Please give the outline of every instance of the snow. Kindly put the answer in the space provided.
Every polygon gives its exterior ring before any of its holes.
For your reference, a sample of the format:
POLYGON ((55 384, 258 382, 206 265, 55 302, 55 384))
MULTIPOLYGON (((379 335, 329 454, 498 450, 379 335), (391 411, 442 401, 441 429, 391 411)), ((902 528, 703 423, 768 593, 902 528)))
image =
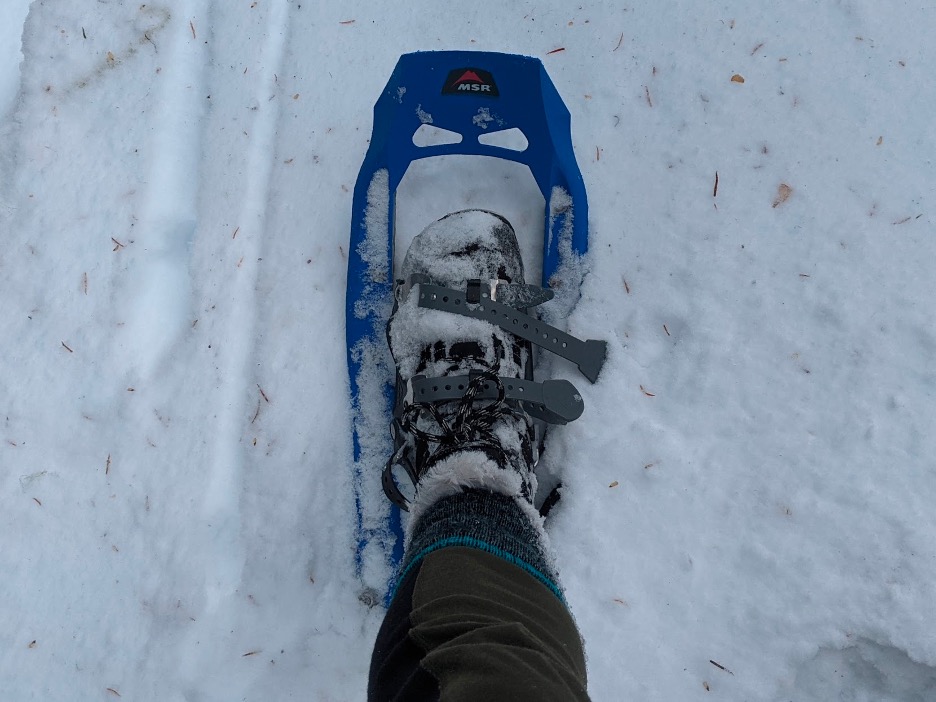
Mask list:
MULTIPOLYGON (((567 597, 586 640, 591 694, 595 700, 936 700, 936 476, 932 202, 936 148, 932 6, 852 0, 755 6, 736 0, 686 10, 681 3, 512 3, 458 7, 416 0, 404 8, 357 3, 318 6, 296 0, 180 0, 151 3, 15 1, 0 8, 0 297, 3 309, 0 362, 0 573, 1 678, 6 699, 106 700, 361 699, 380 610, 355 578, 350 428, 343 328, 345 271, 353 184, 370 134, 371 108, 401 52, 451 47, 539 55, 571 110, 576 151, 588 186, 592 255, 569 332, 609 340, 609 358, 597 385, 589 385, 564 361, 551 364, 556 375, 575 381, 586 402, 583 417, 549 436, 542 470, 562 474, 566 489, 548 524, 567 597)), ((474 188, 461 204, 403 205, 415 231, 448 210, 485 206, 474 188)))
MULTIPOLYGON (((367 191, 367 206, 364 225, 366 230, 365 237, 358 249, 358 253, 367 267, 367 278, 373 282, 387 282, 389 273, 387 265, 388 237, 388 224, 390 204, 389 175, 387 169, 380 169, 374 173, 367 191)), ((355 315, 363 319, 367 314, 366 310, 356 311, 355 315)))

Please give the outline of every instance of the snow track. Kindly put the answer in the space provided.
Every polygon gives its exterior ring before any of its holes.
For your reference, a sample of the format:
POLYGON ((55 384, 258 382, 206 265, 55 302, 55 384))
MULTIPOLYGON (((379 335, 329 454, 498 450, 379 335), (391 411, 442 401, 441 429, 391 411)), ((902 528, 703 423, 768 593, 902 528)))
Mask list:
MULTIPOLYGON (((159 50, 161 80, 154 87, 154 108, 148 111, 149 132, 147 149, 152 155, 143 175, 145 184, 140 194, 135 229, 135 249, 139 252, 133 262, 126 292, 125 330, 128 360, 138 378, 150 380, 162 370, 171 350, 192 321, 190 257, 196 231, 198 191, 204 109, 205 67, 205 45, 177 31, 164 38, 161 34, 170 21, 169 9, 153 7, 141 12, 146 21, 144 33, 159 50)), ((180 16, 205 17, 204 2, 188 2, 180 16)))
MULTIPOLYGON (((276 76, 281 70, 288 19, 286 0, 278 0, 263 7, 256 20, 263 40, 248 82, 247 95, 251 96, 250 117, 245 124, 248 136, 240 206, 235 210, 237 223, 225 261, 229 266, 236 258, 236 263, 217 295, 228 306, 221 331, 218 365, 223 384, 219 399, 219 413, 205 503, 205 518, 214 533, 212 563, 208 582, 209 608, 216 606, 219 597, 233 595, 240 581, 244 558, 240 538, 240 502, 242 497, 246 430, 253 408, 252 365, 256 355, 257 306, 256 291, 268 216, 271 172, 276 151, 275 137, 279 113, 279 102, 275 93, 276 76)), ((237 60, 237 51, 230 55, 214 55, 213 63, 223 65, 228 59, 237 60)), ((214 42, 219 52, 228 51, 226 42, 214 42)), ((215 30, 219 35, 224 25, 219 22, 215 30)))

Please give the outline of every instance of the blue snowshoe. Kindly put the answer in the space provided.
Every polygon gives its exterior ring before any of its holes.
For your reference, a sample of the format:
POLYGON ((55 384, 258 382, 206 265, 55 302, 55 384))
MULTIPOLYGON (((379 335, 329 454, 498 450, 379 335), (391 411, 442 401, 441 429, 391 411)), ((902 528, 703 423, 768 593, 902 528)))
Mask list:
MULTIPOLYGON (((507 54, 451 51, 403 54, 374 109, 373 134, 354 191, 346 301, 348 360, 353 421, 354 483, 357 517, 357 574, 365 586, 363 599, 375 604, 387 592, 403 550, 400 510, 406 510, 425 466, 451 451, 451 439, 418 427, 417 415, 432 416, 448 429, 450 419, 469 413, 474 402, 520 419, 524 446, 517 451, 533 461, 542 438, 533 428, 544 423, 564 424, 582 413, 581 397, 567 380, 533 381, 534 348, 544 348, 575 363, 589 380, 595 382, 605 357, 605 342, 579 340, 548 324, 558 321, 556 313, 537 316, 533 309, 553 298, 553 288, 561 287, 568 302, 570 289, 576 297, 588 241, 586 192, 572 149, 569 114, 539 59, 507 54), (394 281, 396 191, 412 161, 452 154, 495 157, 527 165, 544 199, 542 269, 539 278, 546 286, 526 285, 513 228, 500 216, 477 210, 458 212, 430 225, 413 246, 430 249, 411 251, 408 257, 422 262, 404 267, 399 280, 394 281), (419 364, 401 363, 400 340, 393 341, 387 322, 404 305, 447 312, 455 318, 481 320, 491 328, 491 345, 433 340, 415 353, 419 364), (468 273, 433 273, 431 257, 467 263, 468 273), (420 137, 427 124, 447 136, 439 142, 420 137), (449 233, 468 239, 445 246, 449 233), (485 254, 485 241, 493 241, 489 254, 485 254)), ((489 433, 473 429, 459 439, 495 452, 489 433)))

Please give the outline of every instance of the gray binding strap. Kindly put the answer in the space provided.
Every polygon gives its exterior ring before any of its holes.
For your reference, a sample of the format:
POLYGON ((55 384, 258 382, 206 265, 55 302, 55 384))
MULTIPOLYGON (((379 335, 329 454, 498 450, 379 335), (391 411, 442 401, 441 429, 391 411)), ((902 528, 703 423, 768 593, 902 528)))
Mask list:
POLYGON ((467 302, 466 292, 420 282, 418 286, 418 306, 422 308, 441 310, 493 323, 516 335, 575 363, 586 378, 595 383, 605 359, 607 342, 596 340, 580 340, 510 306, 486 299, 476 304, 467 302))
MULTIPOLYGON (((582 414, 584 407, 583 399, 571 382, 563 379, 556 379, 539 382, 501 377, 507 400, 522 401, 525 409, 530 416, 554 424, 565 424, 578 418, 582 414)), ((432 377, 416 376, 410 380, 407 390, 407 401, 432 403, 462 399, 473 375, 432 377)), ((495 383, 486 382, 475 399, 494 400, 499 395, 495 383)))

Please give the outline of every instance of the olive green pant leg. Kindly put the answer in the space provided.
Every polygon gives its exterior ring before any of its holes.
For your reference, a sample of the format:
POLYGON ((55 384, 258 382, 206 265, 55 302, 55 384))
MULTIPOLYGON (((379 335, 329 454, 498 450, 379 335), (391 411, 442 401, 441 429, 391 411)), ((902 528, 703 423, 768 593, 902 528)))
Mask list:
POLYGON ((580 636, 567 606, 550 590, 520 567, 477 548, 450 547, 435 551, 426 556, 418 574, 413 595, 410 635, 426 653, 421 665, 439 681, 441 700, 455 702, 472 700, 509 701, 587 700, 585 658, 580 636))
POLYGON ((369 701, 408 700, 458 702, 470 700, 513 701, 587 700, 584 650, 581 639, 557 582, 554 567, 546 555, 544 538, 525 511, 510 497, 467 488, 464 493, 442 499, 419 519, 412 532, 402 577, 378 635, 370 665, 369 701))

